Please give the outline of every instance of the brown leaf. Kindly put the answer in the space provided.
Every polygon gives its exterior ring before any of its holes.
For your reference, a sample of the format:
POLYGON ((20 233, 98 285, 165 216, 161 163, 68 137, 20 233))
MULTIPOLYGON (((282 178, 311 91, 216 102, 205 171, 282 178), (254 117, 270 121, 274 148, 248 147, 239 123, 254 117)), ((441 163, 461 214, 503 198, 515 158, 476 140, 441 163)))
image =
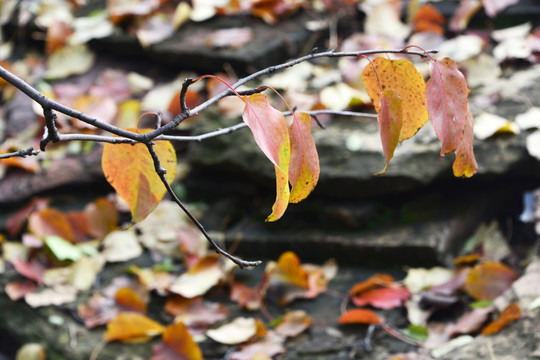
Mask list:
POLYGON ((510 268, 502 263, 494 262, 485 262, 475 266, 468 275, 466 280, 465 289, 471 296, 477 300, 493 300, 507 290, 517 278, 517 274, 510 268))

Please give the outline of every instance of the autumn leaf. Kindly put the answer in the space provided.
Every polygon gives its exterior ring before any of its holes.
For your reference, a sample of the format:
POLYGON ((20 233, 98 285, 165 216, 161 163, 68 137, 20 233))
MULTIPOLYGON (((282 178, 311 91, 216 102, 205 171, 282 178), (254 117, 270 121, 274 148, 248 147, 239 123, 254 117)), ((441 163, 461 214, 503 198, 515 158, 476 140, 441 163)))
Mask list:
POLYGON ((307 329, 312 324, 313 320, 305 311, 301 310, 297 310, 295 311, 291 311, 284 315, 275 329, 276 333, 284 337, 294 337, 298 335, 307 329))
POLYGON ((481 335, 490 335, 494 334, 498 332, 512 322, 520 318, 521 316, 521 312, 520 308, 518 304, 513 303, 508 306, 501 314, 498 319, 490 323, 482 330, 481 335))
MULTIPOLYGON (((146 146, 139 143, 135 145, 125 144, 115 144, 107 143, 104 147, 102 159, 102 167, 107 180, 121 197, 127 202, 131 210, 133 222, 138 222, 142 220, 151 212, 164 196, 166 189, 155 171, 154 164, 146 146)), ((169 183, 174 180, 176 172, 176 156, 175 151, 171 143, 167 141, 155 141, 154 147, 163 167, 167 172, 164 176, 169 183)), ((139 134, 150 133, 150 129, 126 129, 139 134)))
POLYGON ((228 310, 223 304, 215 302, 205 301, 200 298, 189 299, 178 296, 173 296, 168 299, 165 305, 165 311, 170 314, 175 316, 175 322, 181 322, 190 328, 203 329, 207 328, 208 326, 225 319, 228 315, 228 310))
POLYGON ((215 329, 211 329, 206 332, 206 335, 215 341, 224 344, 231 345, 240 344, 256 337, 259 332, 260 334, 260 327, 264 327, 260 321, 260 320, 252 318, 238 317, 231 322, 223 325, 215 329))
POLYGON ((493 300, 507 290, 517 278, 517 274, 510 268, 502 263, 489 261, 476 265, 470 272, 466 279, 465 288, 468 294, 477 300, 493 300))
POLYGON ((383 174, 387 171, 388 165, 400 140, 400 136, 403 123, 402 99, 401 98, 394 89, 388 89, 383 92, 380 102, 380 105, 377 117, 379 125, 381 141, 383 148, 383 152, 385 156, 386 162, 384 169, 376 174, 377 175, 383 174))
POLYGON ((441 156, 455 151, 462 140, 463 132, 467 121, 468 99, 468 90, 465 78, 462 73, 458 70, 456 63, 452 59, 446 58, 440 61, 434 61, 429 64, 431 76, 426 85, 426 103, 433 127, 442 144, 441 156))
POLYGON ((162 325, 137 312, 121 312, 107 324, 107 330, 104 335, 104 340, 108 342, 113 340, 136 342, 144 342, 149 340, 154 336, 161 334, 164 330, 162 325))
POLYGON ((163 342, 153 347, 153 355, 151 360, 175 360, 179 359, 184 360, 202 360, 203 358, 201 350, 190 334, 186 326, 182 322, 167 326, 162 336, 163 342))
POLYGON ((139 295, 132 289, 128 287, 123 287, 118 290, 114 296, 116 303, 120 305, 125 308, 129 309, 131 311, 137 311, 142 313, 146 313, 147 309, 147 305, 139 295))
POLYGON ((379 288, 368 290, 352 297, 352 302, 357 306, 361 306, 370 305, 377 308, 384 309, 391 309, 402 306, 404 301, 410 296, 410 292, 405 287, 398 286, 379 288))
POLYGON ((19 258, 15 258, 11 261, 17 272, 27 278, 35 281, 42 286, 43 282, 43 275, 45 268, 39 263, 35 260, 28 262, 24 261, 19 258))
POLYGON ((308 288, 308 273, 302 268, 300 260, 294 252, 289 251, 282 254, 275 265, 268 271, 272 283, 278 281, 288 283, 303 288, 308 288))
POLYGON ((427 31, 442 35, 444 34, 444 29, 445 19, 443 15, 433 5, 427 4, 423 4, 418 10, 415 15, 413 20, 413 24, 414 32, 422 32, 427 31))
POLYGON ((68 220, 64 214, 59 210, 46 207, 48 208, 43 208, 31 214, 28 220, 28 226, 30 231, 35 235, 39 237, 43 237, 51 235, 56 235, 70 242, 74 242, 75 237, 68 220))
POLYGON ((289 203, 297 203, 306 198, 316 186, 319 176, 320 171, 319 160, 315 144, 311 135, 310 128, 312 120, 310 115, 304 112, 295 114, 293 122, 289 128, 289 135, 291 151, 289 170, 289 180, 292 186, 289 203))
POLYGON ((114 204, 109 200, 107 198, 101 197, 90 203, 85 206, 84 211, 86 218, 88 232, 93 236, 99 238, 103 237, 117 228, 118 224, 118 212, 114 204))
POLYGON ((403 118, 403 123, 400 136, 399 141, 405 140, 413 136, 425 123, 428 119, 428 113, 425 102, 425 84, 422 76, 411 62, 407 60, 389 60, 385 58, 379 57, 372 61, 374 66, 366 66, 362 76, 369 95, 372 100, 377 112, 379 112, 381 107, 381 99, 383 95, 381 87, 383 92, 388 89, 394 89, 402 100, 403 118))
POLYGON ((382 324, 383 321, 374 311, 367 309, 356 308, 358 309, 352 309, 347 311, 341 315, 338 321, 339 324, 382 324))
POLYGON ((358 294, 373 288, 378 287, 385 287, 390 285, 394 280, 392 276, 387 274, 375 274, 363 282, 357 283, 350 289, 349 294, 354 295, 358 294))
POLYGON ((473 144, 474 139, 473 126, 473 117, 469 107, 467 107, 467 113, 463 136, 461 141, 458 146, 455 153, 456 157, 453 164, 453 172, 454 176, 459 177, 463 176, 466 177, 470 177, 477 173, 478 166, 474 155, 473 144))
POLYGON ((170 286, 170 291, 186 298, 193 298, 204 294, 214 286, 217 285, 224 275, 219 262, 219 257, 215 255, 209 255, 199 260, 192 268, 191 268, 185 273, 179 276, 175 282, 170 286))
POLYGON ((258 146, 274 165, 276 176, 276 199, 272 209, 271 215, 265 220, 269 222, 278 220, 284 213, 288 205, 290 196, 289 183, 289 165, 291 154, 290 144, 287 126, 285 119, 281 113, 269 105, 267 98, 264 94, 253 94, 245 98, 245 109, 242 117, 244 121, 252 131, 255 140, 258 146))

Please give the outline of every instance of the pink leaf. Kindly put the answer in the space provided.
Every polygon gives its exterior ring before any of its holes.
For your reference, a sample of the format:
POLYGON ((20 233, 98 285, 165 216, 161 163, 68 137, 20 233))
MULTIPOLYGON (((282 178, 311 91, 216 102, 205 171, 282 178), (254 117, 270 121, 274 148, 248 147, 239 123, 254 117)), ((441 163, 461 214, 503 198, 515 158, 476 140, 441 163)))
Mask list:
POLYGON ((438 61, 430 62, 430 67, 431 77, 426 85, 426 103, 433 127, 442 144, 441 156, 455 151, 461 141, 466 121, 468 104, 468 88, 463 74, 459 71, 455 62, 448 58, 438 61))
POLYGON ((390 287, 388 288, 379 288, 366 291, 352 298, 353 303, 357 306, 363 306, 370 305, 377 308, 384 309, 391 309, 402 306, 403 302, 409 297, 410 293, 405 287, 390 287))

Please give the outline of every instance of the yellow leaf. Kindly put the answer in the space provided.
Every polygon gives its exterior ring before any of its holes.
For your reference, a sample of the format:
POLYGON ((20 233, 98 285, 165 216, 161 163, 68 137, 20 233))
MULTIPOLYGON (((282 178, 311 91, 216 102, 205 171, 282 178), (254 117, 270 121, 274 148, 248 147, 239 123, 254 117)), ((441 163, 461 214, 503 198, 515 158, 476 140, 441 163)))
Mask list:
POLYGON ((428 119, 428 113, 425 102, 425 85, 423 77, 409 60, 390 60, 380 57, 372 60, 377 72, 370 64, 366 67, 363 73, 363 80, 377 112, 379 112, 381 105, 382 91, 389 89, 394 89, 402 100, 403 116, 403 123, 400 137, 400 141, 406 140, 414 135, 425 123, 428 119))
MULTIPOLYGON (((166 191, 165 187, 155 171, 154 164, 146 146, 142 144, 131 145, 127 144, 113 144, 107 143, 104 147, 102 159, 102 167, 107 180, 121 197, 127 202, 131 210, 133 221, 138 222, 144 219, 162 199, 166 191)), ((176 155, 173 147, 169 141, 155 141, 155 150, 161 162, 161 166, 168 171, 164 176, 168 182, 174 181, 176 171, 176 155)), ((149 133, 151 129, 126 129, 140 134, 149 133)))
POLYGON ((306 198, 316 186, 319 176, 320 170, 318 154, 310 130, 312 120, 310 115, 306 113, 298 113, 294 118, 293 124, 289 127, 289 134, 291 150, 289 173, 289 180, 292 186, 289 202, 296 203, 306 198))
POLYGON ((125 341, 148 341, 152 337, 160 334, 164 331, 164 327, 160 324, 139 313, 133 312, 124 312, 119 314, 107 324, 107 330, 104 336, 104 341, 112 341, 116 340, 125 341))

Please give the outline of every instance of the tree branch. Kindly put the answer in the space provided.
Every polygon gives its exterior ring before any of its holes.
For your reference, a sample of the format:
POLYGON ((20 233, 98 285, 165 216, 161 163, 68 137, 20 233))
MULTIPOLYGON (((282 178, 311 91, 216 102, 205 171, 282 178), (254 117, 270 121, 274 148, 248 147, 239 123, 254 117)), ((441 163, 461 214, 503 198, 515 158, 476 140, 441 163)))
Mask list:
POLYGON ((14 157, 18 157, 35 156, 37 155, 41 152, 37 150, 36 151, 33 147, 29 147, 29 148, 19 150, 14 152, 2 154, 0 154, 0 159, 5 159, 14 157))

